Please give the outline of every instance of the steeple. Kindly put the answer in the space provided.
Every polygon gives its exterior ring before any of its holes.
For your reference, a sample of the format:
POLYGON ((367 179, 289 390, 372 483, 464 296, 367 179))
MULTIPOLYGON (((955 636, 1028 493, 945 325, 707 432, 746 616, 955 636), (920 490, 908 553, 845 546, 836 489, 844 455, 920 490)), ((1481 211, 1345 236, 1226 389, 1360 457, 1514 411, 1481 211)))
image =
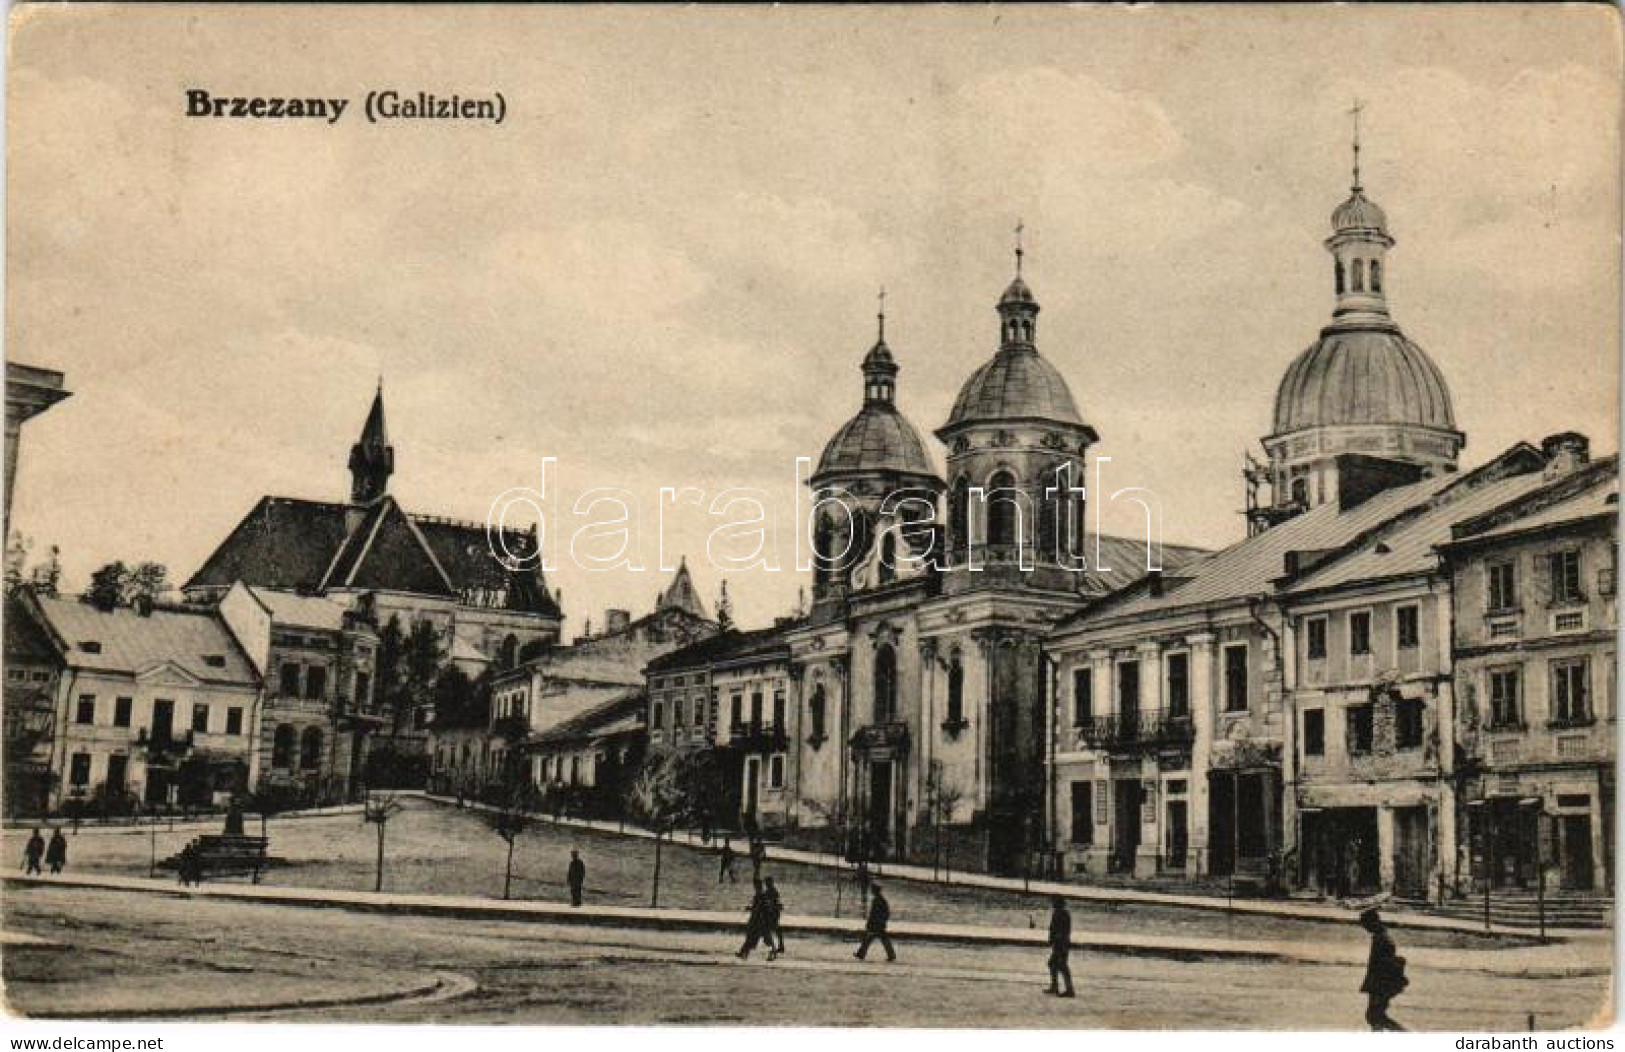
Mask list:
POLYGON ((349 459, 349 469, 352 475, 351 503, 366 504, 377 500, 387 492, 388 479, 393 473, 393 448, 389 443, 386 430, 381 377, 375 396, 358 441, 353 445, 349 459))
POLYGON ((895 379, 899 370, 885 341, 884 325, 885 321, 885 291, 882 286, 878 295, 879 309, 877 315, 878 334, 876 342, 866 355, 861 367, 865 380, 865 402, 893 403, 895 396, 895 379))
POLYGON ((655 613, 667 610, 680 610, 702 620, 710 620, 686 564, 686 555, 680 559, 680 565, 667 589, 657 597, 655 613))
POLYGON ((1036 316, 1040 308, 1022 275, 1024 252, 1022 237, 1025 225, 1018 220, 1015 230, 1015 276, 1000 298, 997 308, 1001 321, 1000 352, 1036 352, 1036 316))
POLYGON ((1386 252, 1395 242, 1386 230, 1386 218, 1382 209, 1364 195, 1360 169, 1360 121, 1365 105, 1356 99, 1349 112, 1353 121, 1351 186, 1350 195, 1334 212, 1332 218, 1333 233, 1324 244, 1334 257, 1334 290, 1337 298, 1334 317, 1337 321, 1386 322, 1388 317, 1385 295, 1386 252))

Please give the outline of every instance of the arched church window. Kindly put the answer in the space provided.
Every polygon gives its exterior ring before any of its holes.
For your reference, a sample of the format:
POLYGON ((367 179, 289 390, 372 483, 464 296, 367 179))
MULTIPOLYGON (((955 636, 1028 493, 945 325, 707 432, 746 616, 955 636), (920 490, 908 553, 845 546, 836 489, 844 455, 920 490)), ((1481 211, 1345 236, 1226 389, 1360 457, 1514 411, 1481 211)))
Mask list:
POLYGON ((314 770, 319 767, 323 748, 323 734, 320 728, 311 725, 305 729, 301 738, 300 753, 300 767, 304 770, 314 770))
POLYGON ((1370 264, 1370 290, 1375 293, 1382 291, 1382 285, 1381 262, 1378 260, 1372 260, 1370 264))
POLYGON ((970 505, 969 496, 969 481, 962 476, 953 486, 950 498, 948 533, 951 539, 951 551, 955 557, 962 558, 968 554, 970 531, 968 517, 970 505))
POLYGON ((885 535, 882 542, 879 569, 879 579, 881 583, 887 583, 893 581, 896 576, 896 540, 895 533, 888 531, 885 535))
POLYGON ((882 643, 878 646, 875 653, 873 682, 874 692, 874 719, 875 723, 890 722, 896 715, 896 680, 897 674, 895 649, 889 644, 882 643))
POLYGON ((1336 295, 1342 295, 1345 291, 1345 269, 1341 260, 1337 260, 1334 264, 1336 295))
POLYGON ((1355 259, 1352 264, 1352 291, 1357 292, 1364 292, 1364 260, 1355 259))
POLYGON ((962 724, 964 720, 963 713, 963 684, 964 676, 962 664, 959 655, 955 653, 951 661, 948 678, 947 723, 955 725, 962 724))
POLYGON ((1066 488, 1066 472, 1063 464, 1045 474, 1041 504, 1038 511, 1038 551, 1041 556, 1059 559, 1068 535, 1068 518, 1072 494, 1066 488))
POLYGON ((1007 471, 998 471, 989 481, 987 489, 988 544, 995 548, 1016 546, 1020 531, 1020 513, 1016 495, 1014 475, 1007 471))
POLYGON ((1292 502, 1301 506, 1308 506, 1308 484, 1307 479, 1299 477, 1291 483, 1291 498, 1292 502))

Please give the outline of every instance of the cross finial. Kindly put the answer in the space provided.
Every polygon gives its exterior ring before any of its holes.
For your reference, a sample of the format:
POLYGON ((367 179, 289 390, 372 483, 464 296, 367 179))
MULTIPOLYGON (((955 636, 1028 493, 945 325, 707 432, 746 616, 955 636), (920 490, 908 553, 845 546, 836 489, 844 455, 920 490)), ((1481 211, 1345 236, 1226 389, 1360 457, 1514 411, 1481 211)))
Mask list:
POLYGON ((1352 154, 1353 158, 1352 175, 1352 189, 1357 191, 1362 189, 1361 184, 1359 163, 1360 157, 1360 122, 1362 113, 1365 107, 1364 103, 1356 96, 1349 111, 1353 122, 1352 154))
POLYGON ((1024 224, 1018 217, 1018 221, 1014 229, 1015 239, 1016 276, 1020 277, 1022 270, 1022 265, 1024 253, 1022 238, 1024 230, 1024 224))
POLYGON ((884 341, 885 303, 886 293, 883 284, 879 289, 877 297, 878 305, 877 319, 878 323, 878 334, 881 341, 884 341))

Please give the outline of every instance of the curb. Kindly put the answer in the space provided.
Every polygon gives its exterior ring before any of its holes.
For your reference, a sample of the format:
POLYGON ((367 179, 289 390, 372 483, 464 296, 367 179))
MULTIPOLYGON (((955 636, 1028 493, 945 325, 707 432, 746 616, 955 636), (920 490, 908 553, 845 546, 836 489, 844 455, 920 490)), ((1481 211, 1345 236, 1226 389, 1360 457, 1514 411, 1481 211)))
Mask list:
MULTIPOLYGON (((384 1004, 427 997, 439 992, 448 985, 447 976, 437 975, 432 980, 394 991, 385 991, 350 997, 314 997, 262 1004, 244 1005, 172 1006, 85 1013, 84 1019, 124 1020, 185 1018, 190 1019, 246 1015, 264 1013, 384 1004)), ((32 1016, 38 1019, 67 1018, 47 1015, 32 1016)))

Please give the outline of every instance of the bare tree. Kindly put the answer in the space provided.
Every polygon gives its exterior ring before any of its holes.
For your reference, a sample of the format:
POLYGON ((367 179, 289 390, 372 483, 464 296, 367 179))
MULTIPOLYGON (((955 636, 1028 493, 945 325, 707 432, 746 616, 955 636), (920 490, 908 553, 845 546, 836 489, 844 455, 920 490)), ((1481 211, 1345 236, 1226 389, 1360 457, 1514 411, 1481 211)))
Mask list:
POLYGON ((928 771, 925 789, 924 809, 934 831, 934 876, 948 881, 951 869, 951 853, 944 850, 944 828, 952 823, 956 812, 965 795, 963 789, 947 781, 941 761, 933 760, 928 771))
POLYGON ((482 812, 485 822, 507 845, 503 892, 504 900, 511 898, 511 884, 514 853, 517 839, 536 821, 532 812, 536 796, 534 787, 528 780, 514 779, 505 784, 492 810, 482 812))
POLYGON ((663 840, 692 813, 693 808, 683 761, 677 753, 661 751, 647 756, 626 792, 627 811, 655 834, 655 850, 651 899, 651 908, 658 906, 663 840))
POLYGON ((382 891, 385 853, 385 835, 387 822, 404 807, 393 794, 369 794, 364 803, 363 819, 365 823, 375 824, 377 828, 377 843, 375 891, 382 891))

